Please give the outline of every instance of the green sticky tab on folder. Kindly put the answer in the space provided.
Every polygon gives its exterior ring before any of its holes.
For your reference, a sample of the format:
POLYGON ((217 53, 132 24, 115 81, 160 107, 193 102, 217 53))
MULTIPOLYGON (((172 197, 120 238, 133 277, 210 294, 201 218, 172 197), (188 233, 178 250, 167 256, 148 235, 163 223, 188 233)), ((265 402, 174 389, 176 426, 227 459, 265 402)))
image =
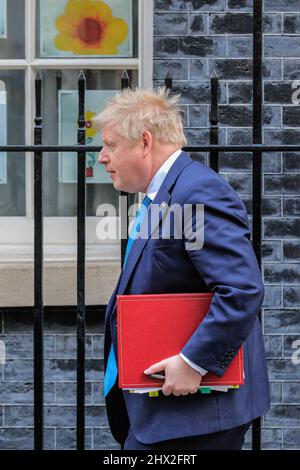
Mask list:
POLYGON ((211 392, 211 388, 209 387, 200 387, 199 389, 202 394, 210 394, 211 392))
POLYGON ((159 396, 159 392, 157 391, 152 391, 150 392, 149 393, 149 397, 154 397, 159 396))

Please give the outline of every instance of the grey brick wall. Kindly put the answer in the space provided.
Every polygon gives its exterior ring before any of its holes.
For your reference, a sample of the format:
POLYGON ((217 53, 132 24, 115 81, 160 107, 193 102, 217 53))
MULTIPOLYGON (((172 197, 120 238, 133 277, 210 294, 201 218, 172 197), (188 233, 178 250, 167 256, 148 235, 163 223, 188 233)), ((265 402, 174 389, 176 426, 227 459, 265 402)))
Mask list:
MULTIPOLYGON (((6 358, 5 363, 0 365, 1 370, 0 381, 0 449, 33 449, 33 318, 30 310, 9 312, 0 310, 0 339, 5 345, 6 358)), ((68 311, 45 312, 45 386, 44 390, 45 398, 44 416, 45 420, 45 449, 76 449, 76 315, 68 311)), ((86 349, 86 449, 118 449, 119 445, 113 440, 108 425, 103 396, 103 344, 104 334, 103 313, 87 313, 86 349)))
MULTIPOLYGON (((169 70, 174 77, 174 88, 182 94, 186 132, 190 144, 209 143, 208 123, 210 90, 209 78, 215 70, 220 80, 220 142, 231 144, 251 143, 252 134, 251 126, 252 114, 252 0, 193 0, 187 1, 155 0, 154 72, 154 86, 162 84, 165 73, 169 70)), ((272 405, 270 412, 263 420, 262 443, 264 449, 300 449, 300 365, 294 365, 291 358, 295 348, 294 340, 300 340, 300 220, 300 160, 298 152, 263 154, 263 273, 266 289, 263 312, 263 324, 271 385, 272 405)), ((300 106, 292 103, 292 80, 300 80, 300 0, 264 0, 264 61, 263 65, 264 83, 264 143, 300 144, 300 106)), ((245 153, 237 155, 227 153, 220 156, 220 172, 240 195, 246 206, 251 222, 251 154, 245 153)), ((245 448, 251 447, 251 431, 246 438, 245 448)), ((201 154, 196 157, 206 162, 205 155, 201 154)))

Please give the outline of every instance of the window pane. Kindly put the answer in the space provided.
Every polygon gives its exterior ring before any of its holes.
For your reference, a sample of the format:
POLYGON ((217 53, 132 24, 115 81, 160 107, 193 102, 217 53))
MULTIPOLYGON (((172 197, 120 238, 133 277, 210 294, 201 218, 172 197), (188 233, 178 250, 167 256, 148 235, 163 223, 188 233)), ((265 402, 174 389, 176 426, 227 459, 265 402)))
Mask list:
MULTIPOLYGON (((76 144, 78 109, 77 81, 79 70, 49 70, 43 72, 43 143, 48 144, 76 144)), ((61 154, 55 153, 45 153, 43 161, 44 212, 46 216, 76 216, 77 204, 77 154, 65 153, 61 154)), ((109 179, 104 180, 99 169, 103 167, 97 161, 98 155, 92 154, 87 154, 87 169, 86 173, 87 179, 87 216, 95 216, 98 205, 104 203, 112 203, 118 210, 118 197, 119 193, 115 191, 109 179), (94 169, 91 173, 89 168, 94 169)), ((87 94, 86 105, 86 121, 95 113, 101 110, 99 90, 112 93, 120 88, 122 71, 118 70, 85 70, 87 94), (93 96, 96 96, 95 103, 93 103, 93 96)), ((94 136, 92 128, 87 128, 87 143, 92 145, 99 144, 100 135, 94 136)), ((130 72, 132 80, 132 86, 137 86, 137 71, 130 72)))
POLYGON ((25 4, 24 0, 0 0, 0 60, 9 59, 25 59, 25 4))
MULTIPOLYGON (((0 142, 11 144, 25 144, 25 105, 24 82, 24 71, 18 71, 0 70, 0 113, 1 125, 0 142)), ((0 216, 25 216, 26 207, 25 188, 25 153, 10 153, 0 155, 0 216)))
POLYGON ((99 2, 95 0, 84 0, 80 3, 76 0, 38 0, 37 5, 37 14, 36 18, 37 28, 36 56, 45 58, 54 57, 111 57, 115 58, 122 57, 135 57, 138 33, 137 22, 138 16, 137 12, 138 2, 133 0, 108 0, 99 2))

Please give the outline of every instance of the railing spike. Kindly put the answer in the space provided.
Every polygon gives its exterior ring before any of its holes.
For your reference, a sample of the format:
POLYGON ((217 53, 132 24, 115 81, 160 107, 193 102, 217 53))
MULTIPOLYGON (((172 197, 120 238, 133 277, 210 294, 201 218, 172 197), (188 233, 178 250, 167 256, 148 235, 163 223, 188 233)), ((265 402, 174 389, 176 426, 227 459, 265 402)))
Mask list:
POLYGON ((173 85, 173 81, 172 76, 169 70, 168 70, 165 77, 165 87, 170 90, 172 89, 173 85))
POLYGON ((128 74, 127 70, 124 70, 122 74, 121 81, 121 89, 123 90, 131 87, 129 74, 128 74))
POLYGON ((78 77, 78 81, 84 81, 86 80, 83 70, 81 70, 79 75, 78 77))

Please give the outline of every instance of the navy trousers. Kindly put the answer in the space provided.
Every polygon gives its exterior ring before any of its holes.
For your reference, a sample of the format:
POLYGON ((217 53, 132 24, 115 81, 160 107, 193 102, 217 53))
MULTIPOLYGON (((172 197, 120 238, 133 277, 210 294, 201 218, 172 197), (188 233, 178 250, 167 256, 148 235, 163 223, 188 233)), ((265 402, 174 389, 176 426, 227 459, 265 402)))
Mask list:
POLYGON ((241 450, 244 443, 244 437, 252 422, 250 422, 240 426, 219 432, 202 435, 169 440, 147 445, 143 444, 136 440, 131 427, 130 427, 128 435, 121 450, 241 450))

